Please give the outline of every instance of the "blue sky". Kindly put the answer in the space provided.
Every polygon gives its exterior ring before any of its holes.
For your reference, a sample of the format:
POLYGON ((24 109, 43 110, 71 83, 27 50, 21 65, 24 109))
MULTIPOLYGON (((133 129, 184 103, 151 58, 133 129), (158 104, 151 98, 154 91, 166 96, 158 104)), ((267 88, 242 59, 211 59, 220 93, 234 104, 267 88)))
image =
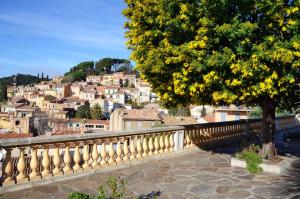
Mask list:
POLYGON ((43 72, 51 77, 62 74, 81 61, 96 60, 105 57, 128 58, 131 52, 125 46, 124 28, 123 28, 125 20, 121 13, 125 6, 124 0, 0 0, 0 77, 20 73, 37 75, 37 73, 43 72))

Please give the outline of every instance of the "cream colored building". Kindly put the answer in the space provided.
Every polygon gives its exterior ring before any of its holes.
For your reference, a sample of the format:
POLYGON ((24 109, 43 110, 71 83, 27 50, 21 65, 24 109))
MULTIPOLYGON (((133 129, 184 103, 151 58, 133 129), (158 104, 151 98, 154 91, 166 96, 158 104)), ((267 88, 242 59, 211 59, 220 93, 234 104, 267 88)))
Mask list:
POLYGON ((123 108, 118 108, 120 109, 115 109, 111 115, 110 120, 110 130, 113 131, 130 130, 141 129, 150 128, 161 125, 162 121, 161 119, 155 111, 139 109, 135 109, 127 110, 123 108))
POLYGON ((242 119, 248 119, 248 116, 251 111, 252 110, 246 107, 227 106, 222 106, 224 107, 219 107, 215 109, 215 122, 220 122, 237 120, 242 119))

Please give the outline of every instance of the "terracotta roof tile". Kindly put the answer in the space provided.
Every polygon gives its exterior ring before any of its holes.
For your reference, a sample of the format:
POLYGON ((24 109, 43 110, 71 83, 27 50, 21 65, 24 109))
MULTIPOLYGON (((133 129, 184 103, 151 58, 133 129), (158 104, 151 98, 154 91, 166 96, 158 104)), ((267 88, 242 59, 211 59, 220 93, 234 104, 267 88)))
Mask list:
POLYGON ((66 135, 77 134, 81 134, 81 132, 80 131, 68 130, 63 130, 65 131, 60 131, 52 132, 53 137, 54 136, 61 135, 66 135))
POLYGON ((151 110, 136 109, 132 109, 130 110, 124 110, 124 119, 128 119, 133 120, 133 119, 142 120, 161 120, 161 119, 157 114, 156 112, 151 110))
POLYGON ((30 133, 28 134, 20 133, 7 133, 3 134, 0 134, 0 139, 8 139, 23 138, 32 137, 34 136, 30 133))
POLYGON ((184 125, 193 124, 197 124, 197 122, 194 118, 190 117, 186 117, 178 116, 180 117, 172 116, 164 116, 163 119, 163 123, 165 123, 167 125, 184 125))

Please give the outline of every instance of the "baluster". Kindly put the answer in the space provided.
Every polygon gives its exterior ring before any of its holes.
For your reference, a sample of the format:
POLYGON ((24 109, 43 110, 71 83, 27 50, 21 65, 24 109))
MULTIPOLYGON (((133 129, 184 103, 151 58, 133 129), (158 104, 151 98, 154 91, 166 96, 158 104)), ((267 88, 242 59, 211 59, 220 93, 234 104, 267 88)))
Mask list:
POLYGON ((89 149, 89 145, 86 143, 83 148, 83 156, 84 164, 82 166, 83 170, 90 170, 91 168, 91 166, 89 162, 90 158, 89 149))
POLYGON ((103 142, 101 146, 101 160, 100 165, 103 167, 108 165, 106 158, 107 157, 106 144, 103 142))
POLYGON ((135 150, 134 141, 132 138, 130 141, 130 152, 131 156, 130 154, 130 160, 134 160, 136 158, 135 155, 135 150))
POLYGON ((150 136, 148 144, 149 144, 149 149, 148 156, 153 156, 153 148, 154 150, 153 140, 152 136, 150 136))
POLYGON ((169 136, 167 132, 165 135, 164 143, 165 147, 164 152, 169 152, 169 145, 170 147, 169 140, 169 136))
POLYGON ((49 150, 47 145, 44 150, 42 164, 44 169, 41 174, 42 174, 42 178, 47 178, 52 177, 52 174, 50 170, 50 163, 49 150))
POLYGON ((194 143, 195 145, 199 145, 198 132, 198 130, 197 129, 193 129, 194 135, 194 143))
POLYGON ((37 149, 33 147, 32 148, 31 153, 31 157, 30 164, 31 172, 29 176, 30 180, 39 179, 41 179, 40 173, 38 171, 38 164, 37 153, 37 149))
POLYGON ((170 134, 170 146, 169 150, 170 152, 174 151, 174 145, 175 147, 174 138, 174 134, 170 134))
POLYGON ((147 139, 145 136, 143 139, 143 154, 142 155, 144 158, 148 156, 148 146, 147 139))
POLYGON ((202 130, 198 128, 197 130, 197 134, 198 144, 199 146, 202 142, 201 131, 202 130))
POLYGON ((12 185, 10 184, 15 184, 15 181, 12 176, 13 172, 13 166, 11 156, 11 150, 13 149, 8 148, 4 149, 6 150, 6 157, 4 161, 3 168, 4 178, 3 182, 3 186, 12 185))
POLYGON ((154 155, 158 155, 159 151, 159 146, 158 135, 155 135, 154 142, 155 152, 154 150, 154 155))
POLYGON ((108 161, 109 165, 117 164, 116 163, 116 162, 114 158, 116 157, 114 157, 115 155, 115 151, 114 150, 112 141, 111 140, 109 147, 109 157, 110 157, 108 161))
POLYGON ((82 166, 80 165, 81 159, 81 155, 79 149, 79 144, 80 143, 76 144, 75 148, 74 159, 75 165, 73 167, 74 172, 78 172, 83 170, 82 166))
POLYGON ((17 184, 20 183, 28 181, 28 177, 25 173, 25 167, 26 169, 25 157, 24 152, 25 148, 20 148, 20 155, 17 165, 17 169, 19 173, 16 178, 17 184))
POLYGON ((189 135, 189 131, 188 130, 185 132, 186 136, 186 148, 190 148, 191 146, 190 147, 191 141, 189 135))
POLYGON ((122 157, 122 149, 120 141, 118 141, 117 144, 116 152, 117 154, 116 163, 118 164, 123 162, 122 157))
POLYGON ((123 161, 126 162, 129 160, 128 153, 129 155, 128 142, 126 139, 123 144, 123 148, 124 154, 123 161))
POLYGON ((95 169, 100 167, 98 161, 99 155, 97 147, 97 145, 95 142, 93 145, 92 153, 92 157, 93 161, 92 164, 92 168, 95 169))
POLYGON ((190 147, 194 147, 195 145, 195 139, 193 130, 190 130, 189 133, 190 143, 190 147))
POLYGON ((160 144, 160 149, 159 153, 163 153, 164 151, 164 141, 162 133, 160 136, 159 146, 160 144))
POLYGON ((71 165, 72 160, 69 149, 69 145, 67 144, 65 148, 64 159, 65 167, 63 168, 64 174, 69 174, 73 173, 73 171, 71 165))
POLYGON ((141 159, 142 157, 142 149, 141 142, 141 138, 138 138, 137 141, 137 153, 136 157, 137 159, 141 159))
POLYGON ((59 146, 56 146, 54 153, 53 162, 53 163, 55 167, 52 172, 53 172, 54 177, 55 176, 59 176, 63 174, 62 170, 60 166, 61 162, 61 159, 59 151, 59 146))

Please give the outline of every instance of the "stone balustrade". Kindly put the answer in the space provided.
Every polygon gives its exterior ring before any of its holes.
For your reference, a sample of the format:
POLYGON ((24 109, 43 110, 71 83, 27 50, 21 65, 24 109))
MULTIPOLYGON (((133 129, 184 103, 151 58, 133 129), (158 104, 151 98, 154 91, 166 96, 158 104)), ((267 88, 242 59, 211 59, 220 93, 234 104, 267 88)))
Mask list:
MULTIPOLYGON (((258 119, 244 120, 202 124, 183 126, 174 126, 141 130, 92 133, 88 133, 77 135, 67 135, 48 137, 41 137, 0 140, 0 144, 1 148, 6 150, 6 155, 2 169, 2 186, 18 184, 36 180, 41 180, 64 175, 71 175, 75 173, 99 169, 110 166, 127 163, 174 152, 199 146, 223 144, 227 142, 239 141, 246 136, 257 135, 261 128, 261 121, 258 119), (13 157, 12 150, 16 153, 17 157, 13 157)), ((277 126, 290 125, 293 121, 293 117, 280 117, 277 126)))

